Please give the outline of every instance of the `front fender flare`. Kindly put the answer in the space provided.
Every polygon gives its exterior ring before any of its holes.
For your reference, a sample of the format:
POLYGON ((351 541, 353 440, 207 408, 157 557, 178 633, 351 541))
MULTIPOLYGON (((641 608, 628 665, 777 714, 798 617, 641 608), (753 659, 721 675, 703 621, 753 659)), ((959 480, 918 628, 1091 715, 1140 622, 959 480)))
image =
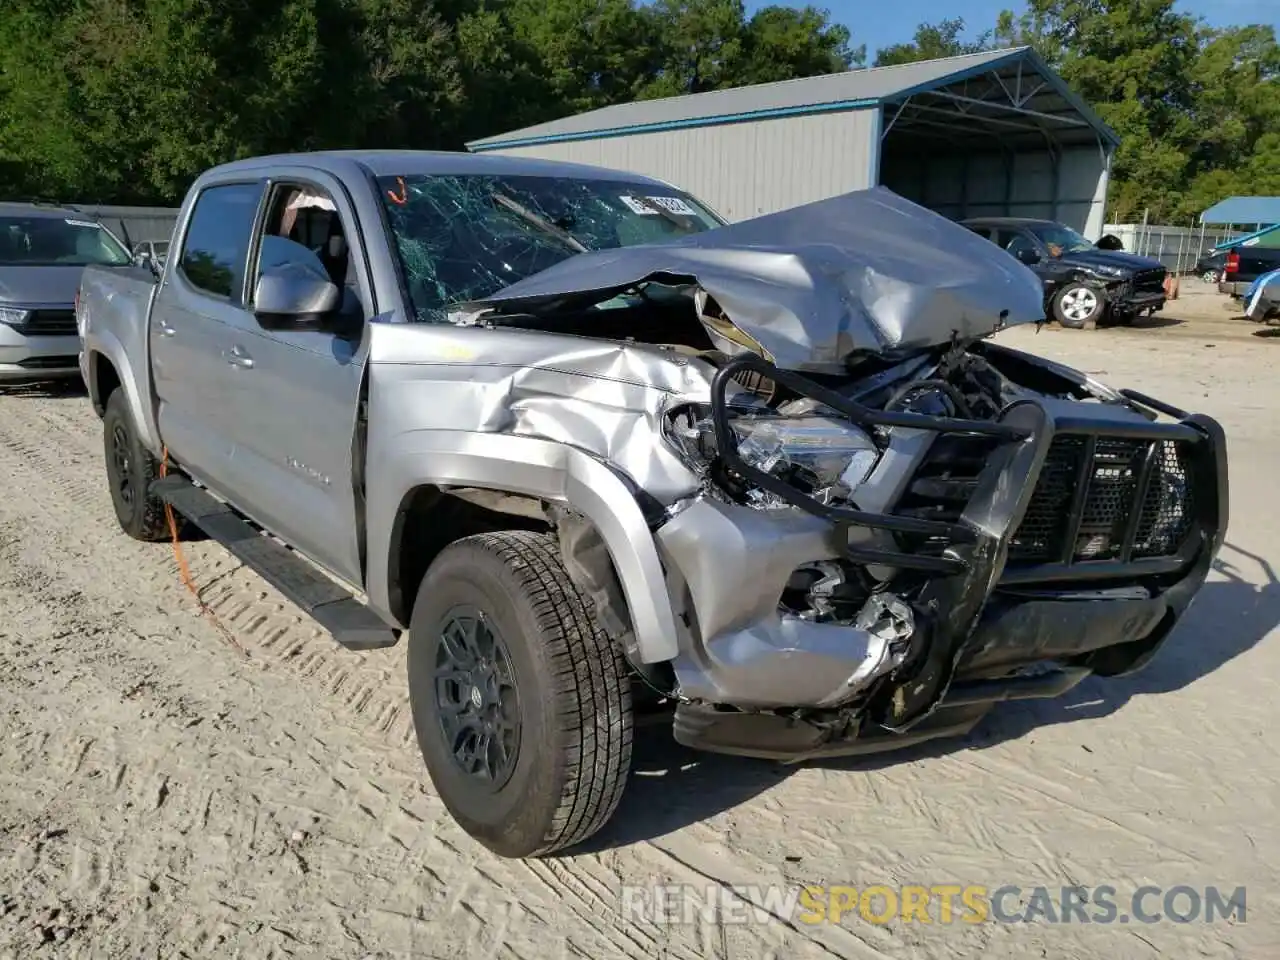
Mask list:
POLYGON ((370 605, 385 616, 392 616, 389 583, 390 555, 397 511, 409 492, 422 485, 478 487, 529 496, 569 506, 587 518, 599 532, 612 559, 625 597, 641 663, 658 663, 677 656, 676 625, 656 544, 632 491, 608 466, 581 450, 551 441, 510 435, 444 430, 421 430, 399 434, 383 447, 370 449, 367 500, 368 571, 366 581, 370 605))

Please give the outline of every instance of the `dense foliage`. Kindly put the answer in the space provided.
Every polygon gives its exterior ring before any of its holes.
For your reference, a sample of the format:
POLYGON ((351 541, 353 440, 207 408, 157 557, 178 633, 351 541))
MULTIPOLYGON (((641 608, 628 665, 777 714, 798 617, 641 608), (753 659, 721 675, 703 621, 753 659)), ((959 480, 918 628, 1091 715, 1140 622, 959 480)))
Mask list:
MULTIPOLYGON (((246 155, 327 147, 460 148, 465 140, 621 101, 673 95, 837 71, 865 65, 865 48, 851 46, 851 33, 820 9, 768 6, 749 16, 740 0, 234 0, 4 0, 0 10, 0 196, 74 199, 89 202, 174 203, 196 173, 211 164, 246 155)), ((1280 49, 1269 26, 1213 31, 1174 10, 1172 0, 1031 0, 1026 16, 1005 15, 990 31, 969 42, 958 19, 920 27, 913 42, 880 51, 875 63, 896 63, 1024 42, 1033 43, 1126 139, 1116 161, 1112 218, 1129 218, 1149 206, 1153 219, 1186 219, 1227 193, 1280 193, 1280 97, 1276 96, 1280 49)))

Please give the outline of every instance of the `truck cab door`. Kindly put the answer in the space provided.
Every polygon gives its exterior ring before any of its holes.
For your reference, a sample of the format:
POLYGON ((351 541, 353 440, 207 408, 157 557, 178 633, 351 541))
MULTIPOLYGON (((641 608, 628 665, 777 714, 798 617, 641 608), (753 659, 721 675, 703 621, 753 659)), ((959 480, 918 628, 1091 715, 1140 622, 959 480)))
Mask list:
POLYGON ((333 177, 309 170, 299 177, 272 178, 255 230, 249 263, 246 304, 237 317, 224 361, 226 383, 234 383, 231 471, 238 509, 347 583, 360 587, 363 581, 355 478, 357 458, 356 430, 368 347, 367 322, 373 315, 372 286, 359 242, 354 208, 344 187, 333 177), (328 277, 336 288, 338 306, 325 316, 268 314, 257 301, 261 276, 280 266, 328 277))
POLYGON ((157 418, 160 435, 173 458, 191 475, 224 496, 233 495, 231 461, 236 381, 227 377, 223 356, 228 329, 243 317, 243 289, 249 249, 266 183, 258 178, 242 182, 216 182, 199 189, 185 221, 177 250, 163 275, 150 314, 149 342, 151 363, 158 403, 157 418))

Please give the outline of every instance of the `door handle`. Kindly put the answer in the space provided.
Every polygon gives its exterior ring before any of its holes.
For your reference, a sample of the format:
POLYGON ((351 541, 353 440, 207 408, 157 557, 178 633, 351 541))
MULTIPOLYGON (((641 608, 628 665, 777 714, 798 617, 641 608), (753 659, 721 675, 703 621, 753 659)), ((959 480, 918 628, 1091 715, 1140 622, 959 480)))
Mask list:
POLYGON ((223 356, 227 361, 231 365, 247 369, 253 367, 253 360, 241 346, 237 345, 227 351, 223 351, 223 356))

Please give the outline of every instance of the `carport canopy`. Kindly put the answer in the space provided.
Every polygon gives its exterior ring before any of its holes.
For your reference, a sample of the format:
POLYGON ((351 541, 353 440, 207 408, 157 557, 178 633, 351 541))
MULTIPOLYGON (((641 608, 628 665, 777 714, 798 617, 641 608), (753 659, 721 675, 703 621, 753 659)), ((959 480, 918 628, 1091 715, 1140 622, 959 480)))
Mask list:
POLYGON ((1201 216, 1201 221, 1207 225, 1228 225, 1237 224, 1272 225, 1280 223, 1280 197, 1235 196, 1223 200, 1204 211, 1201 216))
POLYGON ((1111 154, 1120 138, 1029 46, 915 64, 900 69, 920 74, 915 83, 905 76, 895 76, 897 89, 881 94, 882 113, 880 179, 888 188, 950 217, 1013 216, 1060 220, 1095 239, 1102 231, 1111 154))

